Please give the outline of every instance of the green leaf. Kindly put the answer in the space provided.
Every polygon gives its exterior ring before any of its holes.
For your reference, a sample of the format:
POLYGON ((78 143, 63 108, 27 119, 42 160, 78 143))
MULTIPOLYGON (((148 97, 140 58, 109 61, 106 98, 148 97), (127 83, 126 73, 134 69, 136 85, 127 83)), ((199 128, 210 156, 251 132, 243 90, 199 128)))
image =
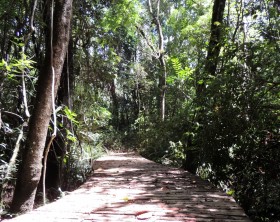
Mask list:
POLYGON ((76 136, 71 132, 67 129, 66 128, 67 138, 67 139, 73 142, 76 142, 77 140, 76 136))
POLYGON ((173 76, 168 76, 166 80, 167 83, 169 84, 173 84, 174 83, 176 78, 173 76))
POLYGON ((67 159, 68 158, 64 157, 63 162, 65 165, 67 163, 67 159))
POLYGON ((6 65, 6 62, 3 58, 2 61, 0 63, 0 67, 2 67, 6 65))
POLYGON ((80 123, 75 119, 77 116, 77 114, 69 109, 66 105, 64 109, 63 108, 64 113, 69 120, 76 124, 80 123))
POLYGON ((7 70, 7 71, 11 71, 11 67, 10 66, 6 64, 6 66, 5 66, 7 70))
POLYGON ((220 22, 216 21, 214 23, 215 26, 220 26, 222 24, 220 22))

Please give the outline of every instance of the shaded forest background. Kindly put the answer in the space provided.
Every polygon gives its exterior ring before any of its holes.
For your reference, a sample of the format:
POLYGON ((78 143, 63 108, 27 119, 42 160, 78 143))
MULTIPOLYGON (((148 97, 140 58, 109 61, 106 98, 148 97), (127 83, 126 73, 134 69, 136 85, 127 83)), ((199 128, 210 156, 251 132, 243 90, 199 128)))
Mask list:
MULTIPOLYGON (((254 221, 280 221, 280 93, 279 89, 280 81, 280 0, 202 0, 198 1, 186 0, 122 0, 116 1, 80 0, 73 2, 73 11, 68 49, 65 58, 55 103, 56 115, 52 115, 46 140, 49 141, 56 127, 57 131, 48 155, 46 178, 47 198, 51 200, 63 191, 72 189, 84 182, 91 170, 91 161, 107 150, 117 150, 127 148, 136 150, 146 157, 161 163, 181 167, 210 181, 232 195, 254 221)), ((9 203, 16 181, 18 168, 22 162, 27 136, 30 126, 29 119, 33 114, 36 98, 38 79, 43 66, 48 48, 48 31, 50 24, 51 1, 17 0, 0 0, 0 147, 0 170, 1 214, 9 209, 9 203)), ((42 194, 42 177, 37 190, 36 203, 40 203, 42 194)))

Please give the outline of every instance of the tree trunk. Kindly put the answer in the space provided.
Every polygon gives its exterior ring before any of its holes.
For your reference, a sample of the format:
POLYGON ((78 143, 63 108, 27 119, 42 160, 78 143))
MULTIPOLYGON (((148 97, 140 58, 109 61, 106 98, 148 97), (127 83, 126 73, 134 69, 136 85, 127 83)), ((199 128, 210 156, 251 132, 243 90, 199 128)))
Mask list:
POLYGON ((218 58, 222 44, 221 43, 221 35, 222 29, 223 17, 225 6, 226 0, 215 0, 214 2, 212 15, 211 26, 211 34, 208 48, 208 52, 206 60, 206 70, 209 74, 214 76, 216 72, 218 62, 218 58))
MULTIPOLYGON (((60 188, 64 189, 63 185, 67 184, 68 175, 64 175, 68 172, 64 163, 64 159, 66 154, 70 149, 72 145, 71 141, 67 139, 67 134, 66 129, 70 130, 74 135, 74 124, 70 120, 65 117, 61 117, 60 121, 63 125, 61 130, 61 134, 57 134, 60 136, 55 138, 55 142, 53 145, 53 152, 56 154, 52 160, 56 162, 53 167, 57 167, 58 165, 57 171, 58 169, 57 175, 58 175, 56 183, 52 183, 57 187, 54 188, 60 188)), ((57 99, 59 105, 67 105, 72 111, 73 105, 72 96, 74 88, 74 78, 75 80, 74 71, 74 51, 73 38, 71 34, 72 32, 72 28, 70 31, 70 35, 67 55, 65 60, 60 83, 60 88, 58 92, 57 99)), ((52 176, 52 171, 47 169, 47 173, 52 176)))
MULTIPOLYGON (((227 0, 214 0, 211 23, 210 36, 209 44, 208 49, 205 66, 205 72, 206 78, 203 75, 203 81, 210 75, 215 77, 219 60, 219 56, 222 45, 221 41, 222 37, 223 19, 226 1, 227 0)), ((194 151, 196 150, 191 150, 190 145, 186 145, 184 151, 186 155, 185 163, 185 167, 192 172, 195 172, 197 167, 197 163, 196 159, 198 159, 199 152, 194 151)), ((205 96, 206 86, 204 82, 197 86, 197 107, 204 107, 208 99, 206 95, 205 96)), ((201 122, 202 124, 205 114, 204 109, 200 109, 197 114, 195 122, 201 122)), ((193 139, 189 138, 187 144, 192 144, 192 140, 193 139)))
POLYGON ((68 45, 69 39, 70 22, 72 11, 72 0, 55 0, 54 14, 52 51, 51 48, 51 35, 47 33, 46 42, 46 53, 44 65, 40 72, 37 89, 36 101, 32 115, 29 124, 29 131, 27 136, 25 149, 23 151, 23 159, 19 171, 14 195, 11 210, 13 212, 24 212, 32 210, 38 184, 40 179, 42 166, 42 160, 50 118, 52 113, 52 65, 54 70, 55 75, 54 92, 54 96, 56 96, 58 88, 60 82, 60 78, 68 45))
MULTIPOLYGON (((226 0, 215 0, 214 2, 212 14, 211 25, 210 33, 210 37, 207 54, 205 66, 205 71, 206 75, 216 76, 216 73, 218 63, 218 59, 222 45, 221 43, 223 18, 225 8, 226 0)), ((203 93, 205 90, 205 83, 201 84, 199 84, 197 88, 197 92, 199 99, 203 99, 203 93)))
POLYGON ((161 92, 160 97, 160 112, 161 120, 163 121, 165 120, 166 106, 166 87, 167 89, 166 81, 167 73, 166 69, 166 65, 164 55, 164 39, 159 15, 160 7, 161 0, 158 0, 154 3, 156 3, 155 10, 151 1, 152 0, 148 0, 148 6, 150 14, 153 20, 153 22, 156 27, 158 37, 158 41, 157 58, 158 59, 160 66, 160 70, 159 87, 161 92))
POLYGON ((113 79, 110 84, 109 87, 111 95, 112 101, 112 123, 114 127, 115 125, 115 128, 119 130, 120 128, 119 111, 119 103, 118 99, 119 100, 117 95, 116 92, 115 80, 113 79))
POLYGON ((165 120, 166 108, 166 91, 167 87, 166 82, 167 74, 166 65, 164 57, 164 55, 161 55, 160 57, 161 71, 161 82, 160 86, 161 90, 161 120, 163 121, 165 120))

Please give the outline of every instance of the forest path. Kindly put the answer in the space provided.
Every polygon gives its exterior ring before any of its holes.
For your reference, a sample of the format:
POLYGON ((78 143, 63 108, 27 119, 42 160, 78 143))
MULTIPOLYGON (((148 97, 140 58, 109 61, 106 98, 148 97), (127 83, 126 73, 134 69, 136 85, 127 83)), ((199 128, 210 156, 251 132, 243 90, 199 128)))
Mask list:
POLYGON ((38 208, 26 214, 6 221, 13 222, 71 222, 88 222, 92 221, 105 222, 117 221, 122 222, 145 221, 164 221, 168 222, 177 221, 185 221, 189 222, 204 221, 213 221, 217 222, 228 221, 237 222, 250 221, 232 197, 227 196, 226 194, 215 188, 208 182, 202 180, 198 177, 179 169, 161 165, 153 162, 133 153, 115 153, 104 157, 100 158, 94 162, 94 172, 91 178, 79 188, 62 198, 54 202, 38 208))

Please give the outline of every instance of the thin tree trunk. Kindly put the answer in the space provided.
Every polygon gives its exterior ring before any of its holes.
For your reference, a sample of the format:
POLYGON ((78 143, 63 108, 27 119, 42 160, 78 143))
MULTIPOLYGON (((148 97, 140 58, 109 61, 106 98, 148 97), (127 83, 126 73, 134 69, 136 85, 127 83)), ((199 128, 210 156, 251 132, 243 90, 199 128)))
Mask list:
POLYGON ((110 84, 109 86, 112 99, 112 112, 113 116, 112 121, 113 125, 118 129, 120 128, 119 111, 119 104, 118 97, 116 93, 116 91, 115 80, 113 79, 110 84))
POLYGON ((166 79, 167 75, 166 66, 164 55, 164 39, 163 35, 162 28, 159 16, 160 6, 161 0, 156 0, 156 9, 154 10, 152 5, 151 0, 148 0, 148 6, 150 14, 151 15, 153 19, 153 23, 155 24, 157 30, 158 40, 158 45, 157 58, 159 62, 161 71, 159 86, 161 92, 160 97, 160 110, 161 120, 163 121, 165 120, 166 106, 166 87, 167 89, 166 83, 166 79))
POLYGON ((32 210, 38 184, 40 179, 42 167, 42 159, 45 146, 47 133, 52 111, 52 76, 53 74, 52 67, 55 73, 54 94, 56 96, 58 87, 60 82, 60 78, 67 49, 69 40, 70 23, 72 11, 72 0, 55 0, 55 9, 54 14, 52 51, 51 48, 51 37, 48 33, 46 40, 47 41, 46 54, 44 66, 40 72, 37 89, 36 101, 32 115, 29 124, 29 131, 27 136, 25 149, 23 151, 23 159, 19 170, 16 187, 13 199, 11 210, 13 212, 24 212, 32 210))
POLYGON ((161 120, 163 121, 165 120, 166 106, 166 91, 167 87, 166 82, 167 73, 165 60, 162 54, 160 58, 161 70, 162 73, 161 78, 161 109, 161 120))

